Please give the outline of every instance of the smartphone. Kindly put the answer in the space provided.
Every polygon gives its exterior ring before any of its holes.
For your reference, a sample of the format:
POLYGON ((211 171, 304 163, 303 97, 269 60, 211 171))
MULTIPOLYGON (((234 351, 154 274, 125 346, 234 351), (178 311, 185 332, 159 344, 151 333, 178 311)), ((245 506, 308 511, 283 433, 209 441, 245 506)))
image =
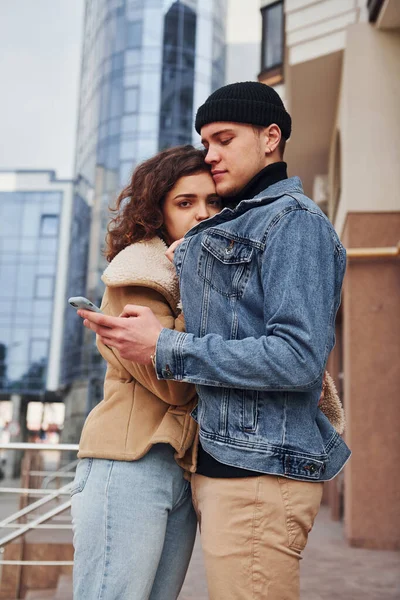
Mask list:
POLYGON ((88 310, 94 312, 101 313, 102 311, 95 305, 89 300, 87 298, 80 296, 76 297, 69 297, 68 302, 73 308, 78 309, 83 309, 88 310))

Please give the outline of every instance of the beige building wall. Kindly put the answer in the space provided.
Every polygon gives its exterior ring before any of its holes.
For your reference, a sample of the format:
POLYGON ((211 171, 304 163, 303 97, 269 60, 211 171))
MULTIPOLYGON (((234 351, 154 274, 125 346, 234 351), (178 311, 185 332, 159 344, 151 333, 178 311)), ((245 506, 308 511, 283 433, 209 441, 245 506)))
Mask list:
POLYGON ((398 0, 386 0, 377 24, 368 23, 366 2, 362 0, 286 0, 286 38, 285 93, 293 121, 293 133, 285 151, 290 175, 301 175, 306 193, 318 201, 312 194, 326 183, 329 216, 350 254, 337 326, 337 344, 328 365, 339 389, 345 407, 347 422, 345 437, 354 454, 342 473, 326 486, 325 498, 330 504, 333 518, 340 519, 344 505, 345 536, 351 545, 382 549, 400 549, 400 479, 397 474, 400 457, 400 368, 400 315, 399 258, 395 256, 362 258, 353 258, 351 250, 357 248, 396 248, 400 238, 400 31, 389 9, 400 9, 398 0))
POLYGON ((400 549, 400 543, 400 481, 392 467, 400 463, 400 407, 399 400, 400 378, 400 308, 399 261, 396 257, 351 258, 351 249, 358 248, 395 248, 400 240, 400 83, 400 32, 381 32, 369 24, 354 24, 347 31, 335 126, 332 134, 329 167, 330 194, 329 215, 345 246, 350 252, 344 285, 341 317, 343 386, 342 392, 347 418, 346 440, 354 453, 344 472, 344 507, 346 536, 351 545, 383 549, 400 549))
POLYGON ((370 15, 366 0, 285 0, 286 53, 284 79, 286 105, 293 118, 293 131, 285 152, 290 175, 300 175, 305 192, 325 209, 348 250, 348 263, 337 326, 336 345, 328 364, 344 404, 347 422, 345 438, 354 454, 341 474, 326 485, 324 499, 330 504, 332 517, 338 520, 344 516, 344 534, 351 545, 380 549, 400 549, 400 478, 398 474, 400 459, 400 302, 399 255, 395 255, 400 236, 400 0, 384 0, 375 24, 369 22, 370 15), (370 258, 362 258, 354 252, 357 248, 370 249, 370 258), (379 248, 389 249, 384 257, 377 257, 379 248))
POLYGON ((288 64, 293 65, 307 62, 323 56, 327 56, 342 50, 346 47, 346 30, 350 24, 367 21, 367 0, 285 0, 285 12, 286 22, 285 26, 288 64))
MULTIPOLYGON (((347 31, 346 50, 344 54, 340 108, 337 127, 340 133, 340 165, 336 165, 341 174, 341 193, 334 224, 339 234, 343 233, 347 212, 396 211, 400 210, 400 68, 400 32, 382 32, 366 24, 357 24, 349 27, 347 31)), ((335 212, 331 205, 330 214, 335 212)))

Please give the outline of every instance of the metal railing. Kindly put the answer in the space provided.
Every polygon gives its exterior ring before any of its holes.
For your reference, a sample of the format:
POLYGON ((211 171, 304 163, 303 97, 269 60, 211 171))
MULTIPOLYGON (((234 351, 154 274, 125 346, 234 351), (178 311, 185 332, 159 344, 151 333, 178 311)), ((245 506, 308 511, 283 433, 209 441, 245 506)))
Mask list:
POLYGON ((361 248, 351 248, 347 249, 347 257, 350 259, 368 259, 391 258, 395 258, 400 257, 400 242, 398 242, 397 246, 387 247, 361 248))
MULTIPOLYGON (((30 476, 41 477, 47 474, 41 483, 41 488, 31 488, 28 483, 27 487, 0 487, 0 493, 9 494, 19 494, 27 504, 30 496, 43 496, 0 521, 0 530, 9 529, 15 530, 0 537, 0 588, 2 578, 3 566, 7 565, 22 566, 72 566, 74 561, 57 560, 43 561, 35 560, 4 560, 4 554, 6 545, 24 536, 30 531, 38 529, 47 529, 72 530, 72 523, 47 523, 47 522, 68 510, 71 505, 70 499, 60 503, 44 512, 38 515, 32 515, 38 508, 43 507, 54 501, 58 502, 64 496, 69 496, 73 481, 55 489, 49 489, 48 485, 56 480, 74 477, 72 472, 78 461, 74 460, 61 468, 49 473, 40 469, 28 470, 28 481, 30 476), (17 522, 21 517, 28 522, 23 523, 17 522)), ((45 451, 78 451, 78 445, 74 444, 14 443, 0 444, 0 450, 19 450, 40 452, 45 451)))

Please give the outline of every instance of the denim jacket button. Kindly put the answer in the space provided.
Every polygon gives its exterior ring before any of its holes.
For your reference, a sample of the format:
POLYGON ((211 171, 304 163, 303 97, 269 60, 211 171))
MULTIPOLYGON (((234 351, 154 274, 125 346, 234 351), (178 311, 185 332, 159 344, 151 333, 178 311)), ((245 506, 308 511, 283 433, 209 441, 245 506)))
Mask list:
POLYGON ((167 378, 173 378, 173 374, 171 370, 169 365, 166 365, 165 369, 164 370, 164 376, 167 378))
POLYGON ((231 241, 227 247, 226 246, 225 253, 228 254, 232 253, 234 244, 234 241, 231 241))

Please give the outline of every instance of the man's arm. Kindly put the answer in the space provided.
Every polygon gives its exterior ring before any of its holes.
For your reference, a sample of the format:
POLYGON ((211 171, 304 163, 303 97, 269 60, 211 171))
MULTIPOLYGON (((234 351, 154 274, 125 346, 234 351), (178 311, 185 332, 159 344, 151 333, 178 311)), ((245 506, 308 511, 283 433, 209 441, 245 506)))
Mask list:
MULTIPOLYGON (((261 267, 264 294, 265 334, 258 338, 250 337, 239 340, 225 340, 217 334, 210 334, 198 339, 192 334, 164 329, 150 309, 134 306, 127 306, 124 313, 131 318, 119 319, 84 311, 78 311, 85 319, 85 325, 103 337, 106 344, 117 348, 125 359, 149 365, 156 346, 156 369, 159 379, 173 379, 205 385, 264 390, 304 390, 320 384, 333 334, 335 311, 334 297, 336 272, 334 254, 339 251, 335 244, 332 234, 322 217, 304 210, 295 210, 282 217, 269 233, 261 267)), ((344 251, 340 256, 341 261, 345 261, 344 251)))
MULTIPOLYGON (((158 378, 176 379, 204 385, 266 390, 303 390, 319 385, 330 349, 335 317, 335 277, 339 276, 335 268, 335 252, 339 251, 330 230, 321 216, 304 210, 296 210, 283 216, 269 233, 261 267, 264 294, 265 334, 258 338, 250 337, 240 340, 224 340, 220 335, 210 334, 200 338, 187 334, 162 330, 158 338, 156 356, 156 366, 158 378)), ((345 261, 344 252, 340 259, 345 261)))

